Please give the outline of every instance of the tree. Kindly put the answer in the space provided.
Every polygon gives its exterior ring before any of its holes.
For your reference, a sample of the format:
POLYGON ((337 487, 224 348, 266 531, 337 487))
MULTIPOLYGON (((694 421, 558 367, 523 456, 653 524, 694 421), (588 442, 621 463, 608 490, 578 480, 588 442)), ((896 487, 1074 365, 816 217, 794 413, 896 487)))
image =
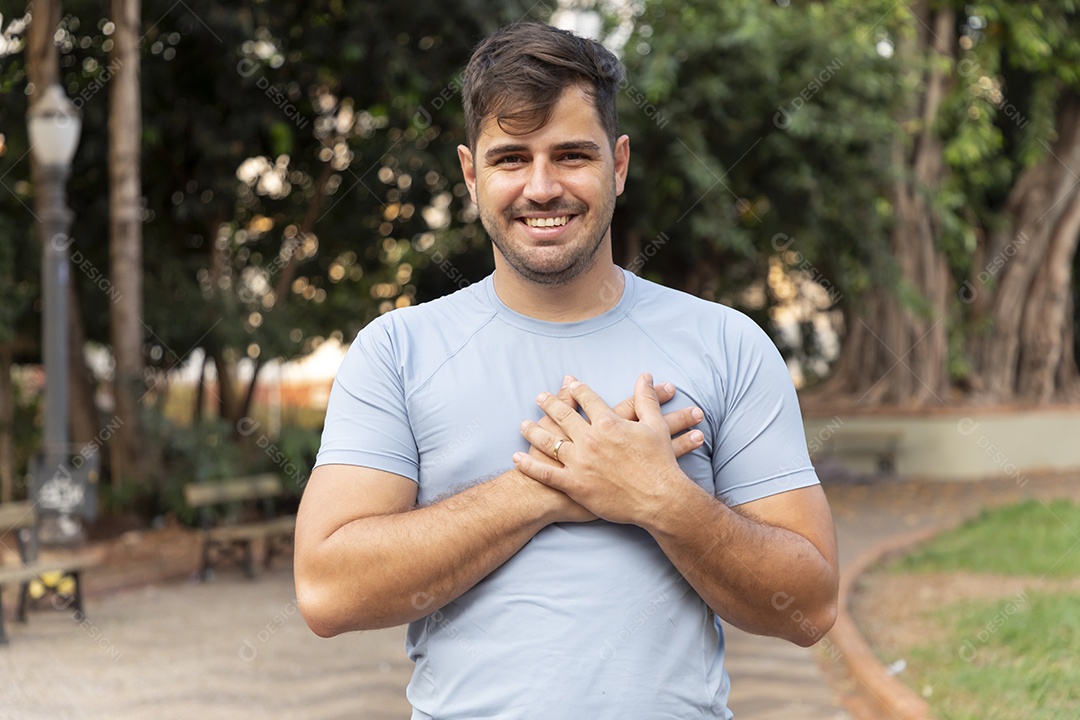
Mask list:
POLYGON ((140 38, 142 34, 140 0, 112 0, 112 21, 115 27, 109 67, 116 67, 109 89, 110 112, 109 125, 109 276, 117 298, 110 306, 110 331, 114 367, 113 390, 118 428, 112 446, 111 474, 114 486, 119 487, 126 478, 142 478, 146 449, 141 441, 140 401, 147 391, 143 376, 144 360, 141 166, 140 38))
MULTIPOLYGON (((670 7, 661 3, 647 3, 623 52, 629 78, 620 97, 622 121, 632 138, 631 182, 615 224, 623 261, 646 275, 696 294, 737 306, 769 328, 778 311, 784 276, 800 275, 827 288, 823 310, 849 304, 876 286, 889 285, 896 271, 887 248, 888 210, 882 199, 893 179, 889 171, 895 108, 899 103, 896 67, 878 52, 870 30, 881 15, 859 4, 844 4, 843 11, 820 4, 780 9, 758 1, 670 7)), ((812 345, 816 334, 807 325, 800 340, 777 339, 790 354, 821 355, 821 349, 796 347, 801 341, 812 345)))
MULTIPOLYGON (((267 359, 303 356, 329 335, 350 336, 377 313, 444 293, 488 271, 488 254, 464 252, 485 244, 463 185, 452 179, 462 135, 456 76, 476 40, 502 23, 527 16, 531 3, 477 1, 445 7, 433 2, 405 6, 276 1, 235 8, 209 2, 172 3, 155 1, 143 4, 143 14, 155 21, 145 28, 140 45, 143 162, 138 215, 143 231, 146 298, 137 332, 123 332, 126 339, 138 337, 148 380, 144 406, 162 398, 169 373, 199 348, 206 350, 219 382, 202 386, 216 394, 218 412, 234 426, 250 405, 255 380, 240 388, 238 366, 267 359)), ((100 199, 108 159, 106 98, 115 94, 127 63, 119 59, 119 23, 85 0, 69 0, 64 17, 50 21, 49 34, 59 52, 59 79, 83 111, 84 128, 69 191, 77 219, 71 253, 78 260, 73 273, 85 340, 120 351, 110 315, 115 304, 140 292, 120 288, 126 277, 103 241, 111 222, 100 199)), ((15 179, 25 145, 22 101, 26 75, 17 51, 2 66, 0 116, 11 150, 0 173, 15 179)), ((0 194, 0 232, 30 229, 30 219, 19 203, 32 194, 32 183, 20 182, 16 194, 0 194)), ((19 362, 33 362, 39 354, 34 313, 19 311, 13 321, 19 362)), ((32 268, 19 266, 15 276, 32 278, 25 290, 36 292, 32 268)), ((80 391, 94 392, 84 378, 80 391)))
POLYGON ((987 187, 970 171, 963 178, 978 205, 989 205, 997 215, 979 236, 970 273, 962 287, 961 298, 971 304, 973 387, 983 397, 1041 403, 1080 397, 1074 340, 1075 312, 1073 271, 1080 228, 1080 50, 1080 16, 1075 2, 1041 2, 1034 12, 1005 2, 985 3, 972 12, 962 29, 961 40, 969 49, 956 68, 970 91, 969 116, 1008 154, 1010 186, 987 187))
POLYGON ((982 402, 1047 401, 1077 395, 1072 275, 1080 220, 1077 85, 1079 77, 1076 8, 1071 1, 1031 3, 808 3, 781 7, 748 1, 672 8, 647 2, 626 47, 631 86, 623 94, 635 135, 637 168, 647 167, 647 190, 628 201, 619 227, 633 257, 641 242, 631 228, 653 223, 646 237, 662 231, 671 243, 641 270, 748 310, 764 323, 780 301, 772 270, 778 258, 790 274, 808 276, 837 291, 845 333, 840 358, 815 396, 829 401, 915 406, 972 399, 982 402), (766 292, 746 292, 767 275, 766 292))
POLYGON ((940 193, 945 166, 942 156, 943 144, 937 130, 940 107, 950 88, 955 11, 924 0, 908 5, 913 21, 899 27, 896 34, 894 61, 902 68, 900 80, 907 91, 897 118, 898 127, 892 142, 892 166, 896 176, 887 195, 893 213, 890 234, 890 249, 900 275, 893 286, 869 288, 859 302, 845 313, 846 327, 842 353, 826 391, 858 394, 860 402, 920 405, 935 401, 942 404, 948 396, 948 305, 952 284, 946 259, 937 241, 940 230, 933 196, 940 193))

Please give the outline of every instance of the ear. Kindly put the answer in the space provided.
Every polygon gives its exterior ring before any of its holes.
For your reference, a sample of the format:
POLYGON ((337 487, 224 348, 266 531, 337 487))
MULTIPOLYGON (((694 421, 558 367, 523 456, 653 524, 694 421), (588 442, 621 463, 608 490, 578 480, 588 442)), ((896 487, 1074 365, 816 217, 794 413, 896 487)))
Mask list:
POLYGON ((472 152, 466 145, 459 145, 457 149, 463 175, 472 200, 474 204, 478 204, 476 196, 476 176, 474 160, 472 152))
POLYGON ((617 139, 614 149, 614 161, 615 173, 616 195, 621 195, 625 187, 625 181, 627 176, 630 156, 629 139, 628 135, 623 135, 617 139))

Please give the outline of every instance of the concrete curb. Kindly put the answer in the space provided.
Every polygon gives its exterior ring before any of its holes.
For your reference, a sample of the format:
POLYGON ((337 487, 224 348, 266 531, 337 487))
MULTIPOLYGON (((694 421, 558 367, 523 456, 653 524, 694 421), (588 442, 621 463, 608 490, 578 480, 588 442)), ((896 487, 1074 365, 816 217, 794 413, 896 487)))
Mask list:
POLYGON ((886 556, 906 550, 958 525, 956 521, 924 528, 891 538, 859 555, 843 572, 840 587, 838 616, 829 637, 842 653, 848 670, 867 702, 848 706, 859 720, 878 720, 883 717, 898 720, 937 720, 923 698, 894 677, 888 674, 857 627, 851 614, 850 604, 858 578, 886 556))

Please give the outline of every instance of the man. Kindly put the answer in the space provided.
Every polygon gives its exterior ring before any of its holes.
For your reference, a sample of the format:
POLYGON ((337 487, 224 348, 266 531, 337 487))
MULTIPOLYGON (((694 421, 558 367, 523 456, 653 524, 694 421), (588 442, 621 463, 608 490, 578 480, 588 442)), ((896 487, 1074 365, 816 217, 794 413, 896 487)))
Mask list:
POLYGON ((623 191, 629 160, 629 139, 618 135, 615 102, 622 73, 618 62, 601 45, 543 25, 521 24, 499 31, 480 44, 467 67, 463 89, 468 145, 458 147, 464 177, 493 245, 496 271, 484 281, 436 301, 386 314, 360 332, 335 380, 320 455, 301 504, 295 540, 298 605, 312 630, 324 636, 409 622, 407 651, 417 665, 407 691, 415 720, 498 718, 729 718, 721 618, 744 629, 810 645, 832 625, 838 578, 832 517, 808 458, 796 396, 785 366, 768 337, 743 314, 645 281, 612 264, 610 226, 615 199, 623 191))

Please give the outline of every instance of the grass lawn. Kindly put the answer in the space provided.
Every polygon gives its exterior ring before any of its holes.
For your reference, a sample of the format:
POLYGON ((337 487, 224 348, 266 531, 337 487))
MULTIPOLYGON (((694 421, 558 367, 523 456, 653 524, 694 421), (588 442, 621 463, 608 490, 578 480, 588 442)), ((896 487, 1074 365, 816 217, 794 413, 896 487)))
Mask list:
POLYGON ((990 600, 954 602, 931 611, 927 619, 940 631, 933 633, 933 641, 923 641, 908 650, 908 669, 899 677, 926 697, 941 720, 1056 720, 1080 718, 1080 594, 1054 587, 1080 575, 1080 506, 1072 503, 1028 501, 1016 506, 989 511, 962 527, 941 536, 889 567, 889 573, 917 574, 921 572, 963 571, 1046 579, 1038 591, 1031 588, 990 600))
POLYGON ((937 619, 944 631, 939 642, 924 644, 912 650, 906 681, 919 692, 931 688, 928 700, 940 720, 1059 720, 1080 718, 1080 629, 1077 624, 1080 598, 1072 594, 1037 594, 1029 592, 992 602, 963 602, 940 609, 937 619))
POLYGON ((1043 502, 1030 500, 1016 505, 983 512, 981 516, 957 529, 943 534, 893 565, 892 570, 902 572, 969 570, 975 572, 1057 578, 1080 576, 1080 505, 1066 501, 1043 502))

